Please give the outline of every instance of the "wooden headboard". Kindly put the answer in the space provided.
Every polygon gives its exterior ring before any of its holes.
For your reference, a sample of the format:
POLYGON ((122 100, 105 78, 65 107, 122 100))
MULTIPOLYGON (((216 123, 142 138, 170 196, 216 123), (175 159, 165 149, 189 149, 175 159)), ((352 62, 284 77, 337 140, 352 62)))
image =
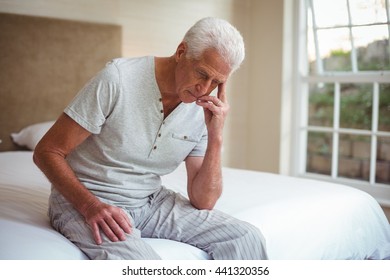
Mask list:
POLYGON ((5 151, 23 149, 14 144, 10 137, 11 133, 16 132, 30 124, 57 119, 65 107, 86 82, 111 59, 121 56, 121 26, 109 24, 102 24, 29 16, 0 13, 0 151, 5 151))

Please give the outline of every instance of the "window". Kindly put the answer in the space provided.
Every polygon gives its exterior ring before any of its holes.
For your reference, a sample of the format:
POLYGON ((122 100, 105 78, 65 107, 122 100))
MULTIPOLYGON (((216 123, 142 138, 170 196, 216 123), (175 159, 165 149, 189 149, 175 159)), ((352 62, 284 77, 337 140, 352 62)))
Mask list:
POLYGON ((390 27, 390 13, 389 0, 300 0, 300 41, 299 46, 300 60, 298 85, 299 109, 300 115, 297 130, 299 144, 297 154, 299 161, 296 172, 301 175, 346 182, 360 187, 371 192, 382 191, 390 202, 390 47, 389 43, 390 27))

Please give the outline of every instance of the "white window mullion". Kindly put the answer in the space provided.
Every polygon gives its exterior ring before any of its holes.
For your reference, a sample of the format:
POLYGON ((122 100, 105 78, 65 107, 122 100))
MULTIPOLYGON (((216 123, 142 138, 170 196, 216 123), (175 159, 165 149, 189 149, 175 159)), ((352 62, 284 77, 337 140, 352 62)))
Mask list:
POLYGON ((337 73, 331 72, 324 74, 320 76, 319 75, 313 76, 304 76, 302 79, 303 82, 312 83, 331 83, 335 82, 344 83, 373 83, 377 82, 382 83, 388 83, 390 80, 390 72, 371 72, 362 71, 353 74, 349 73, 337 73))
POLYGON ((373 91, 372 124, 371 148, 370 159, 370 174, 369 181, 370 179, 370 184, 375 184, 376 170, 377 147, 377 138, 378 126, 379 104, 379 84, 374 82, 373 87, 373 91))
POLYGON ((321 74, 324 72, 323 67, 323 65, 319 49, 319 45, 317 31, 318 29, 316 24, 315 13, 314 9, 313 2, 312 0, 307 0, 308 4, 311 11, 312 16, 313 34, 314 42, 315 46, 316 58, 316 70, 317 74, 321 74))
POLYGON ((294 159, 291 161, 293 174, 297 174, 301 175, 306 173, 307 137, 308 111, 308 83, 302 83, 301 77, 308 76, 308 66, 307 43, 307 8, 308 10, 307 0, 296 0, 299 4, 297 14, 296 22, 297 26, 297 44, 295 61, 298 68, 298 72, 295 77, 296 79, 295 89, 297 93, 294 99, 294 105, 300 108, 299 113, 294 116, 294 127, 295 133, 292 146, 297 148, 293 150, 294 159), (299 14, 305 15, 300 17, 299 14))
POLYGON ((357 57, 356 49, 355 47, 353 34, 352 29, 352 20, 350 8, 349 0, 347 0, 348 19, 350 41, 351 43, 351 55, 352 71, 354 72, 358 72, 357 57))
MULTIPOLYGON (((385 2, 386 8, 387 21, 388 25, 388 34, 389 35, 388 39, 390 43, 390 7, 389 0, 386 0, 386 4, 385 2)), ((390 54, 390 44, 388 44, 389 50, 389 56, 390 54)))
MULTIPOLYGON (((349 128, 340 128, 336 131, 331 127, 310 126, 309 127, 308 125, 307 130, 311 132, 316 132, 331 133, 335 132, 352 135, 370 136, 373 135, 372 130, 351 129, 349 128)), ((389 132, 378 131, 374 134, 379 137, 390 137, 390 132, 389 132)))
POLYGON ((332 157, 331 174, 332 178, 337 178, 338 174, 338 164, 339 136, 339 132, 338 132, 340 125, 339 126, 340 116, 340 85, 339 83, 335 83, 334 88, 334 104, 333 121, 333 125, 334 133, 333 131, 332 150, 332 157))
POLYGON ((301 88, 301 99, 300 101, 302 110, 300 112, 300 122, 299 127, 300 125, 299 138, 300 138, 298 151, 303 151, 299 157, 299 165, 298 163, 299 168, 298 170, 299 174, 303 174, 306 172, 307 158, 307 151, 308 129, 307 131, 308 123, 308 111, 309 95, 308 84, 303 84, 301 88))

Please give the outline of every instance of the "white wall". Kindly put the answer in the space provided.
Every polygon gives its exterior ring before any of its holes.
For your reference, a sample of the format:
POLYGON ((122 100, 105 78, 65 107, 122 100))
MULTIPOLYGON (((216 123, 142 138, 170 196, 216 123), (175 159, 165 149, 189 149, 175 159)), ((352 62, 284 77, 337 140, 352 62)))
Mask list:
POLYGON ((214 16, 223 18, 233 23, 242 33, 246 43, 247 55, 244 64, 233 76, 228 85, 228 96, 231 109, 225 131, 224 154, 224 165, 234 167, 274 172, 280 172, 280 145, 282 73, 283 17, 283 0, 122 0, 0 0, 0 12, 4 12, 98 22, 119 24, 123 26, 123 56, 149 55, 168 56, 174 52, 184 33, 196 20, 206 16, 214 16))

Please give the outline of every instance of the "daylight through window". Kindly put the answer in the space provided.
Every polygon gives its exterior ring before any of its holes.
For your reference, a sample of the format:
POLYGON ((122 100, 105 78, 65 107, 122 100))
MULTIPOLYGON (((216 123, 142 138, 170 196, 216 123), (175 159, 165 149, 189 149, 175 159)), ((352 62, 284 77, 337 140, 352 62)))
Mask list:
POLYGON ((389 36, 390 32, 389 15, 389 0, 305 0, 305 8, 306 42, 303 46, 307 65, 301 73, 303 82, 299 88, 302 112, 299 129, 300 163, 299 172, 305 174, 314 174, 335 179, 345 179, 358 181, 369 186, 390 186, 390 53, 389 36))

